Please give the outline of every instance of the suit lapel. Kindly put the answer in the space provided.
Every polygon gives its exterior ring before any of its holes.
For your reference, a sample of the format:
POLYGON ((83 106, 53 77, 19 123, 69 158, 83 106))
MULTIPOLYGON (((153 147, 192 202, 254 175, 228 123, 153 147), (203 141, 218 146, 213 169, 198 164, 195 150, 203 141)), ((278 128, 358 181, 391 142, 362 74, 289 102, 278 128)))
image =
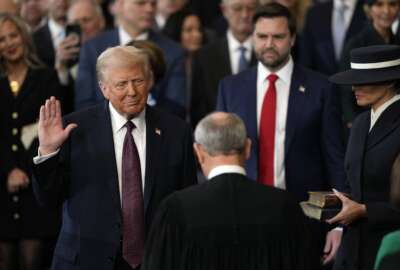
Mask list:
POLYGON ((145 180, 144 197, 144 201, 145 213, 147 209, 151 198, 155 183, 155 174, 160 164, 160 150, 163 131, 158 124, 158 116, 153 109, 147 106, 146 111, 146 153, 145 180))
POLYGON ((352 37, 361 29, 364 24, 365 18, 365 13, 363 9, 364 1, 360 0, 357 0, 357 3, 352 16, 351 21, 346 33, 345 41, 347 41, 352 37))
MULTIPOLYGON (((333 40, 333 36, 332 27, 329 27, 326 32, 328 42, 325 43, 326 51, 325 49, 326 57, 329 59, 325 61, 328 63, 332 63, 334 66, 335 71, 337 67, 337 61, 336 59, 334 45, 333 40)), ((321 19, 326 21, 324 22, 326 23, 321 23, 321 25, 327 25, 331 26, 332 24, 332 16, 333 2, 329 2, 329 3, 323 11, 323 14, 321 14, 321 19)))
POLYGON ((305 89, 306 85, 304 84, 303 79, 302 73, 299 67, 295 65, 294 68, 290 88, 288 107, 286 126, 285 152, 286 157, 291 143, 294 137, 296 130, 297 123, 301 122, 301 118, 305 107, 304 106, 308 92, 306 91, 301 91, 301 89, 305 89))
POLYGON ((394 129, 400 125, 400 101, 397 101, 388 107, 382 114, 370 132, 368 137, 367 146, 367 151, 376 145, 392 132, 394 129))
POLYGON ((243 107, 246 111, 244 115, 246 115, 245 119, 243 119, 247 124, 247 128, 248 136, 252 139, 252 144, 256 149, 255 153, 258 153, 258 129, 257 120, 258 122, 257 115, 257 67, 255 66, 250 69, 243 81, 243 91, 239 92, 243 94, 242 98, 243 102, 243 107))
MULTIPOLYGON (((352 194, 356 199, 361 200, 361 185, 362 181, 361 177, 362 173, 362 167, 364 156, 366 143, 368 135, 370 123, 370 113, 365 113, 367 114, 362 115, 360 120, 360 124, 351 129, 351 138, 356 138, 351 140, 351 145, 349 144, 348 152, 350 149, 352 157, 350 157, 352 161, 352 165, 355 166, 354 171, 354 177, 355 181, 352 184, 352 194)), ((346 154, 346 160, 348 155, 346 154)))
MULTIPOLYGON (((230 59, 228 41, 226 37, 225 37, 222 41, 217 48, 222 58, 222 62, 220 66, 220 67, 224 69, 223 72, 225 74, 232 74, 231 63, 230 59)), ((219 64, 217 63, 216 63, 217 65, 219 64)))
POLYGON ((93 149, 100 152, 98 156, 99 158, 98 168, 100 168, 108 176, 104 178, 108 180, 108 185, 110 189, 111 193, 112 200, 116 209, 119 211, 119 216, 121 216, 121 209, 120 194, 118 182, 118 176, 114 146, 113 136, 111 124, 111 120, 108 102, 104 102, 104 106, 99 108, 98 112, 95 116, 92 123, 94 125, 91 129, 91 141, 93 145, 93 149))

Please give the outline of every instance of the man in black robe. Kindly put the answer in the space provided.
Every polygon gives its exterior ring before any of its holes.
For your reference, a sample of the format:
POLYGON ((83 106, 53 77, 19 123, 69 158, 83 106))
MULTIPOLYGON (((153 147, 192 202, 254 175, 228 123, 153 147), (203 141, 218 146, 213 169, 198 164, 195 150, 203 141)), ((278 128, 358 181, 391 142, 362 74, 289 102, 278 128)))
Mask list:
POLYGON ((318 256, 313 247, 300 208, 290 194, 285 191, 262 185, 248 179, 243 165, 249 155, 251 142, 246 136, 246 129, 241 119, 233 114, 218 112, 205 117, 198 125, 195 131, 195 141, 194 148, 203 171, 209 180, 202 184, 174 193, 163 201, 152 226, 146 248, 145 259, 142 270, 177 270, 181 269, 200 270, 249 269, 310 270, 318 268, 318 256))

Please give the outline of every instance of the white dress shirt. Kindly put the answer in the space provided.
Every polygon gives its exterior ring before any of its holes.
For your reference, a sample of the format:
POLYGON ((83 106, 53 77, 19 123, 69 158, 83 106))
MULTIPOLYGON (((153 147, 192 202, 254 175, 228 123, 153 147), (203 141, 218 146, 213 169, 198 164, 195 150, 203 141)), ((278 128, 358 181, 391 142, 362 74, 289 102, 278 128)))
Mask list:
POLYGON ((382 113, 392 104, 400 99, 400 94, 397 94, 377 108, 377 109, 375 112, 371 107, 371 113, 370 115, 371 119, 370 123, 370 127, 369 131, 371 131, 373 127, 378 120, 382 113))
MULTIPOLYGON (((291 56, 288 63, 278 71, 273 73, 279 77, 275 83, 276 89, 276 122, 275 131, 274 154, 274 186, 282 189, 286 189, 285 176, 285 160, 284 151, 286 132, 286 124, 290 87, 294 65, 291 56)), ((258 133, 259 131, 262 107, 265 95, 269 86, 269 82, 267 78, 271 73, 260 61, 257 68, 257 121, 258 133)))
POLYGON ((119 28, 118 26, 118 31, 120 43, 120 45, 125 45, 133 40, 147 40, 148 38, 149 33, 147 32, 145 32, 141 34, 135 38, 131 37, 127 31, 121 26, 119 28))
POLYGON ((56 49, 61 42, 62 42, 65 37, 65 27, 57 23, 52 19, 49 19, 48 23, 49 29, 51 36, 54 49, 56 49))
POLYGON ((347 7, 347 8, 344 15, 345 21, 346 30, 350 26, 351 20, 356 6, 357 0, 335 0, 333 1, 332 18, 332 28, 335 24, 336 26, 336 22, 339 18, 339 14, 338 10, 341 6, 341 3, 344 2, 344 3, 347 7))
MULTIPOLYGON (((127 121, 125 117, 119 114, 110 102, 109 104, 111 123, 114 145, 115 154, 118 176, 118 181, 119 185, 120 197, 122 193, 122 164, 123 144, 126 133, 126 127, 124 127, 127 121)), ((132 129, 132 134, 138 151, 140 162, 141 173, 142 181, 142 187, 144 191, 145 178, 146 158, 146 132, 145 109, 136 117, 131 120, 137 128, 132 129)))
POLYGON ((209 173, 207 177, 208 181, 209 180, 219 175, 227 173, 235 173, 240 174, 245 176, 246 174, 245 169, 242 167, 238 165, 219 165, 221 166, 214 167, 209 173))
POLYGON ((249 64, 250 63, 251 57, 252 52, 253 48, 251 36, 242 43, 241 43, 235 38, 230 30, 228 30, 227 33, 227 38, 231 68, 232 74, 236 74, 238 73, 238 69, 240 54, 240 49, 238 48, 242 47, 246 48, 245 57, 249 64))

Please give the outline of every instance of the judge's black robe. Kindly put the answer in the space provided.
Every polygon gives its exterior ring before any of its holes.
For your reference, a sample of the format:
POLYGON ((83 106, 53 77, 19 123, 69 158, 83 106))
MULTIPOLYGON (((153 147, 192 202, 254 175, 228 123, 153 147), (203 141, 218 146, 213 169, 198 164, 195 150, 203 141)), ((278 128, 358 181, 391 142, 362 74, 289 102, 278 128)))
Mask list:
POLYGON ((146 246, 145 259, 141 270, 174 270, 185 269, 196 270, 205 269, 209 270, 240 269, 253 270, 257 269, 280 270, 310 270, 318 268, 318 256, 314 251, 304 221, 304 217, 298 205, 287 192, 258 184, 239 174, 230 173, 217 176, 205 183, 174 193, 163 202, 154 221, 146 246))

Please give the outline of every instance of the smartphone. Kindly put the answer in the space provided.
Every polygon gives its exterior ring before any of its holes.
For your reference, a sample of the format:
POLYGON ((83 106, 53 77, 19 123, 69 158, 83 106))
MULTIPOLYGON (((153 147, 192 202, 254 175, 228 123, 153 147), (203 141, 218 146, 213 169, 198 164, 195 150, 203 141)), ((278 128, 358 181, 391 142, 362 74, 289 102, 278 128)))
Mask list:
MULTIPOLYGON (((79 24, 70 24, 66 25, 66 37, 70 35, 76 35, 79 40, 79 42, 77 46, 80 47, 81 43, 81 29, 79 24)), ((67 66, 70 67, 71 67, 78 63, 79 59, 79 54, 76 55, 76 56, 68 61, 67 62, 67 66)))

